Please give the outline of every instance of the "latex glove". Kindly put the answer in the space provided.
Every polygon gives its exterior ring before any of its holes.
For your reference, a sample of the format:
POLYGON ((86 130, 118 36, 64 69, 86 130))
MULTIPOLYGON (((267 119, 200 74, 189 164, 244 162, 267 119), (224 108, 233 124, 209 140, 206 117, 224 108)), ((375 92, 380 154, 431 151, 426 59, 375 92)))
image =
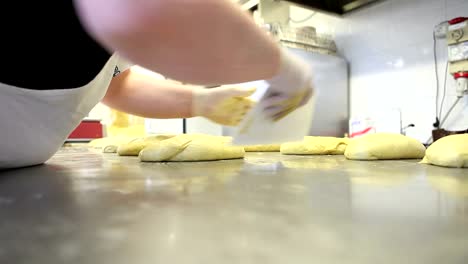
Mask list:
POLYGON ((256 89, 254 88, 248 88, 228 86, 222 86, 220 87, 207 89, 205 88, 193 89, 192 110, 192 115, 204 117, 218 124, 229 126, 237 126, 244 117, 247 112, 252 108, 254 101, 249 98, 248 97, 254 93, 256 89))
POLYGON ((264 108, 265 114, 274 120, 278 120, 282 118, 298 108, 306 104, 310 99, 314 93, 313 80, 310 65, 300 58, 284 49, 283 48, 281 55, 281 64, 279 72, 274 78, 265 81, 269 82, 270 87, 265 95, 265 99, 262 106, 264 108))

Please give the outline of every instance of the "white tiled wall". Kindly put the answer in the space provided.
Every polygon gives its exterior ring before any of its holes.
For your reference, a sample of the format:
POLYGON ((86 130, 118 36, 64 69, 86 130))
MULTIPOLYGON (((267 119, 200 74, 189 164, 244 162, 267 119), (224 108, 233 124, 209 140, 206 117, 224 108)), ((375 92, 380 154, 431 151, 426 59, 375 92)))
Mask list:
MULTIPOLYGON (((366 116, 376 112, 398 109, 402 112, 402 125, 413 123, 417 126, 408 130, 408 134, 424 142, 430 137, 433 123, 435 119, 435 105, 436 85, 434 69, 432 31, 436 24, 459 16, 468 16, 468 0, 385 0, 367 8, 353 12, 342 17, 319 14, 315 16, 306 23, 317 27, 317 31, 326 33, 334 36, 341 54, 350 62, 351 116, 366 116)), ((444 128, 451 130, 468 129, 468 97, 465 96, 461 102, 454 110, 444 128)), ((442 88, 445 70, 446 54, 445 40, 438 40, 439 70, 441 78, 440 84, 442 88)), ((447 110, 455 99, 455 83, 449 74, 445 110, 447 110)), ((291 15, 297 19, 304 16, 308 13, 298 8, 291 8, 291 15)))

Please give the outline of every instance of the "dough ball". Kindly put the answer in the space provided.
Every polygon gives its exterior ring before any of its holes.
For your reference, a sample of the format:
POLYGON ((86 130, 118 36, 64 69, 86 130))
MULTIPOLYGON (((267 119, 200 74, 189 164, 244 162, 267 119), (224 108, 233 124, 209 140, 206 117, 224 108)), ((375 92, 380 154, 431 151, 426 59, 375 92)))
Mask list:
POLYGON ((446 167, 461 168, 468 168, 468 134, 456 134, 443 137, 436 141, 428 147, 427 151, 422 163, 430 164, 438 166, 446 167))
POLYGON ((279 152, 280 150, 280 144, 269 144, 265 145, 252 145, 244 146, 244 150, 247 152, 279 152))
POLYGON ((345 152, 349 139, 347 138, 328 137, 314 136, 306 136, 303 141, 299 142, 295 142, 285 143, 281 145, 281 153, 289 155, 341 155, 345 152))
POLYGON ((199 136, 182 135, 147 146, 140 152, 139 157, 141 161, 150 162, 175 161, 209 161, 229 159, 236 159, 243 158, 245 154, 244 148, 240 146, 234 146, 230 145, 231 138, 227 137, 199 136))
POLYGON ((157 135, 153 136, 149 136, 144 138, 139 138, 132 141, 126 144, 123 144, 118 147, 117 150, 118 155, 123 156, 138 156, 141 150, 147 146, 153 143, 155 143, 174 137, 174 135, 157 135))
POLYGON ((424 157, 426 147, 420 142, 413 138, 399 134, 387 133, 376 133, 367 135, 354 139, 350 140, 345 152, 346 159, 357 160, 383 160, 406 159, 419 159, 424 157))

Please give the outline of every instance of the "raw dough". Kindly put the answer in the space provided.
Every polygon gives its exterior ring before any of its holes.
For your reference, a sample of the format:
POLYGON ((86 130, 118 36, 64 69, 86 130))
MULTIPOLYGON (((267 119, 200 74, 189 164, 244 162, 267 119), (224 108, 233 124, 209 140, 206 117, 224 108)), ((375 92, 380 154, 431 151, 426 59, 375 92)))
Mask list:
POLYGON ((426 150, 425 146, 417 140, 413 138, 399 134, 393 133, 378 133, 366 135, 352 140, 351 139, 344 153, 347 159, 356 160, 382 160, 405 159, 418 159, 423 158, 426 150))
POLYGON ((113 136, 115 137, 110 137, 95 139, 89 142, 88 146, 94 149, 102 149, 103 154, 104 153, 116 153, 119 145, 127 144, 137 139, 138 138, 126 136, 113 136))
POLYGON ((273 144, 269 145, 252 145, 244 146, 244 150, 247 152, 279 152, 280 150, 280 146, 282 145, 276 144, 273 144))
POLYGON ((173 138, 149 145, 140 152, 139 157, 141 161, 151 162, 172 161, 208 161, 228 159, 234 159, 243 158, 245 154, 244 148, 240 146, 235 146, 229 145, 233 138, 227 137, 221 137, 202 135, 181 135, 173 138))
POLYGON ((113 137, 107 137, 95 139, 90 141, 88 144, 89 147, 97 149, 101 149, 104 148, 109 145, 116 145, 125 144, 132 141, 136 139, 135 137, 120 136, 117 136, 113 137))
POLYGON ((123 156, 138 156, 141 150, 147 146, 154 143, 157 143, 164 140, 174 137, 174 135, 158 135, 154 136, 150 136, 143 138, 139 138, 132 141, 126 144, 121 144, 123 145, 118 146, 117 151, 118 155, 123 156))
POLYGON ((468 168, 468 134, 458 134, 456 135, 452 135, 440 138, 427 148, 426 155, 421 163, 431 164, 437 166, 459 168, 468 168))
POLYGON ((344 152, 350 139, 346 138, 329 137, 313 136, 306 136, 302 142, 295 142, 285 143, 281 145, 281 154, 298 155, 342 155, 344 152))

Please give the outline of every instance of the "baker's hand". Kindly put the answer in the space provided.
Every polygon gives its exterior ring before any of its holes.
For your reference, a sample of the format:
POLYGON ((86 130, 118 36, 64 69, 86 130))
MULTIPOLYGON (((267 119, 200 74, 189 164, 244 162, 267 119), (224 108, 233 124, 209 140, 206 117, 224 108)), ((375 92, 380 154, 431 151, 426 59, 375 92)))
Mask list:
POLYGON ((199 88, 193 90, 192 109, 192 115, 204 117, 218 124, 229 126, 235 126, 240 123, 240 122, 248 111, 252 108, 254 102, 248 97, 254 93, 256 89, 254 88, 248 88, 229 86, 223 86, 215 88, 199 88))
POLYGON ((298 108, 306 104, 312 96, 314 92, 313 82, 310 65, 308 64, 300 58, 283 49, 281 55, 281 65, 278 74, 271 79, 265 80, 269 83, 270 87, 264 97, 263 106, 265 114, 274 120, 278 120, 284 117, 298 108))

